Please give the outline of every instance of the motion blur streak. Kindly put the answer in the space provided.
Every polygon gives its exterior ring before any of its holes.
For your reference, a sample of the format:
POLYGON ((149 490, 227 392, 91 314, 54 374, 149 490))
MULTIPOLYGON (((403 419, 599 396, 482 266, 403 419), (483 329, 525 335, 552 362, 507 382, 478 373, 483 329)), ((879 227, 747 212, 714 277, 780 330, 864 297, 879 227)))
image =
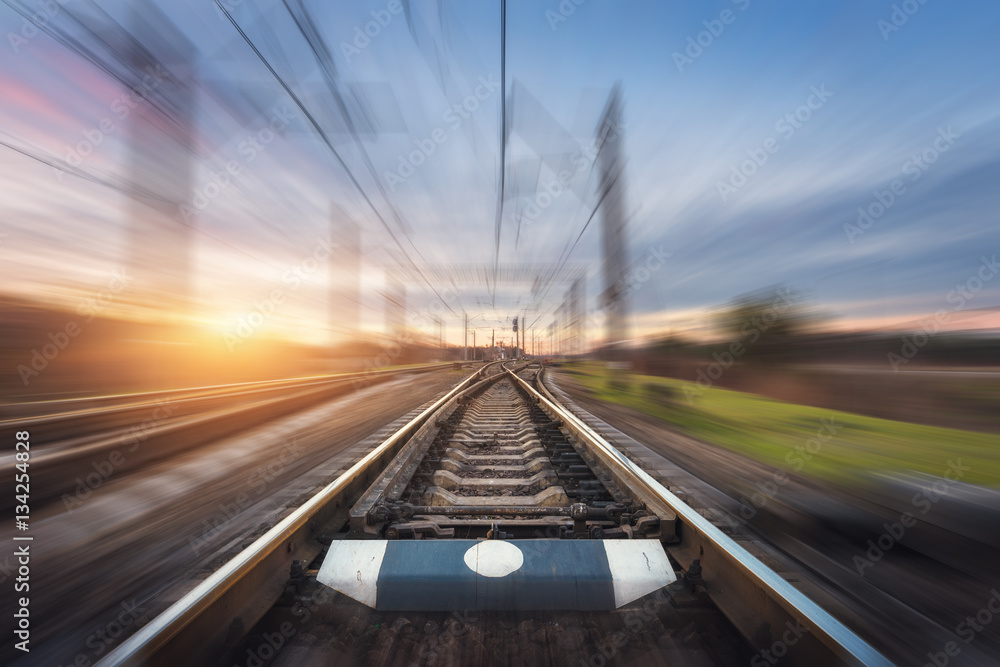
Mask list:
MULTIPOLYGON (((1000 278, 997 214, 1000 173, 1000 7, 988 0, 812 3, 720 0, 704 3, 495 0, 476 2, 265 0, 6 0, 0 6, 0 208, 0 420, 33 436, 32 457, 58 479, 30 505, 37 537, 33 647, 52 664, 94 662, 166 604, 164 592, 204 574, 321 480, 329 459, 453 385, 471 362, 530 357, 556 367, 555 382, 589 410, 715 488, 735 527, 781 551, 836 591, 851 591, 855 628, 893 659, 907 664, 975 664, 1000 654, 1000 624, 973 620, 996 588, 1000 487, 1000 278), (892 620, 897 607, 927 626, 892 620)), ((17 563, 1 551, 0 580, 10 585, 17 563)), ((18 461, 8 448, 0 462, 13 475, 18 461)))

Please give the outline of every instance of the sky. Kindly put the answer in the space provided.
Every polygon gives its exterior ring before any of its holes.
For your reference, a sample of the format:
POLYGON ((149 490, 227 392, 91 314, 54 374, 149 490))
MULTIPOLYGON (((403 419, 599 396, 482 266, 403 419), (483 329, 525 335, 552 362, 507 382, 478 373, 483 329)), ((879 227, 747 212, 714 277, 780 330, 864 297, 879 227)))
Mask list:
MULTIPOLYGON (((623 182, 632 334, 706 333, 709 313, 739 295, 778 284, 793 286, 833 326, 846 329, 906 326, 946 309, 950 328, 999 328, 1000 279, 992 265, 1000 238, 1000 9, 994 2, 508 0, 501 62, 501 2, 305 2, 222 0, 155 3, 161 15, 140 11, 143 2, 15 2, 0 5, 0 174, 2 174, 3 236, 0 237, 3 292, 73 307, 107 289, 115 273, 136 263, 131 236, 140 229, 147 266, 168 281, 174 242, 187 248, 191 301, 182 315, 219 335, 233 330, 277 291, 282 298, 264 327, 276 335, 318 342, 356 328, 377 331, 384 323, 383 305, 394 275, 405 284, 408 325, 430 332, 442 315, 451 343, 459 342, 464 314, 473 328, 510 328, 509 318, 519 312, 541 331, 558 313, 571 280, 583 276, 590 312, 603 289, 598 160, 585 157, 571 181, 556 197, 554 166, 589 153, 602 111, 615 86, 623 103, 623 182), (130 95, 113 68, 99 66, 53 34, 75 38, 76 44, 94 44, 80 25, 94 25, 120 36, 122 27, 188 85, 169 116, 180 123, 140 132, 122 115, 122 95, 130 95), (186 208, 184 234, 171 238, 164 221, 138 212, 128 193, 142 170, 152 187, 186 208), (349 219, 362 234, 359 276, 325 257, 339 226, 349 219), (546 268, 541 281, 492 284, 493 266, 524 264, 546 268), (360 301, 360 321, 329 317, 330 290, 360 301), (484 279, 448 284, 460 264, 484 279), (498 245, 495 227, 502 172, 505 187, 498 245), (17 6, 35 14, 38 26, 29 26, 17 6), (80 144, 94 138, 92 151, 80 156, 80 144)), ((108 312, 140 309, 162 313, 162 304, 135 285, 132 299, 113 299, 108 312)), ((130 118, 154 118, 162 98, 138 102, 130 118)), ((602 337, 595 317, 588 318, 588 340, 602 337)))

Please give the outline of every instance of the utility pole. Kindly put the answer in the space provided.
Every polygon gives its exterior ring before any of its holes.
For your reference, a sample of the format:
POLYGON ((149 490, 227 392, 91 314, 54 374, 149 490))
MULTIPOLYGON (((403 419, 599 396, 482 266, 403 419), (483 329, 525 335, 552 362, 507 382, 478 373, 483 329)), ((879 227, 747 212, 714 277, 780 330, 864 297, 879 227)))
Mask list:
POLYGON ((491 360, 495 360, 495 329, 493 329, 491 335, 491 360))
POLYGON ((513 332, 512 341, 514 348, 514 355, 516 356, 517 344, 519 334, 518 323, 518 318, 516 315, 513 320, 513 332))
POLYGON ((464 346, 463 361, 468 361, 468 317, 467 313, 464 313, 464 346))
POLYGON ((600 203, 604 273, 604 288, 601 305, 607 312, 607 336, 606 345, 610 354, 617 356, 623 352, 622 346, 628 335, 628 297, 625 281, 625 274, 627 265, 625 232, 626 220, 625 183, 621 173, 624 167, 621 117, 622 111, 620 88, 616 84, 610 95, 597 130, 597 139, 599 144, 598 167, 601 190, 604 194, 600 203))
MULTIPOLYGON (((522 338, 522 346, 526 348, 527 344, 527 335, 528 331, 527 326, 527 310, 525 310, 523 315, 522 338)), ((523 353, 527 354, 527 349, 525 349, 523 353)))

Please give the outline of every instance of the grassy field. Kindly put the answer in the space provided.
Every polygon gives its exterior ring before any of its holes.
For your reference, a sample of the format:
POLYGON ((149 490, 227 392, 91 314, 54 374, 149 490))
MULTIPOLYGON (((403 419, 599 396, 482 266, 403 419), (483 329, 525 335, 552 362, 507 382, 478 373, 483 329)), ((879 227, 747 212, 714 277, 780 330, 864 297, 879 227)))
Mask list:
POLYGON ((725 447, 781 469, 790 470, 844 484, 857 484, 861 472, 910 470, 941 476, 948 470, 950 460, 972 469, 965 472, 962 481, 1000 489, 1000 438, 996 435, 888 420, 785 402, 747 393, 711 387, 696 395, 686 395, 683 388, 697 385, 674 379, 611 371, 599 363, 575 363, 560 368, 589 390, 597 399, 630 407, 670 423, 692 437, 725 447))

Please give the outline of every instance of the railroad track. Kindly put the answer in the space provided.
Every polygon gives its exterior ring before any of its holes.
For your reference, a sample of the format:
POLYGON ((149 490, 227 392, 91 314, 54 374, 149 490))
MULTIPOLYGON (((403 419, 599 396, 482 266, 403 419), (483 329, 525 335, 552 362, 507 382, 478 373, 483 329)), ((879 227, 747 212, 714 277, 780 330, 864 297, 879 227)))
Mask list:
MULTIPOLYGON (((32 437, 32 505, 35 510, 66 496, 86 495, 110 476, 149 465, 295 411, 303 410, 350 391, 403 374, 429 372, 447 367, 448 363, 415 367, 140 393, 3 405, 1 414, 18 416, 0 420, 0 426, 8 432, 29 431, 32 437)), ((0 455, 0 474, 13 479, 16 463, 13 452, 0 455)), ((7 495, 0 502, 4 509, 13 508, 14 495, 7 495)))
MULTIPOLYGON (((615 630, 631 610, 646 610, 640 629, 649 636, 661 659, 693 655, 705 665, 777 656, 789 664, 890 664, 885 658, 672 494, 551 397, 534 369, 508 369, 494 363, 468 378, 375 448, 358 463, 112 652, 100 665, 191 663, 193 655, 206 664, 254 658, 279 664, 350 659, 389 664, 392 647, 428 656, 460 614, 483 614, 488 632, 465 620, 462 627, 478 637, 454 664, 475 658, 487 644, 538 658, 552 649, 536 642, 545 620, 567 623, 583 636, 609 637, 612 653, 627 654, 630 634, 615 630)), ((606 650, 588 655, 587 640, 542 660, 559 663, 610 655, 606 650)))

